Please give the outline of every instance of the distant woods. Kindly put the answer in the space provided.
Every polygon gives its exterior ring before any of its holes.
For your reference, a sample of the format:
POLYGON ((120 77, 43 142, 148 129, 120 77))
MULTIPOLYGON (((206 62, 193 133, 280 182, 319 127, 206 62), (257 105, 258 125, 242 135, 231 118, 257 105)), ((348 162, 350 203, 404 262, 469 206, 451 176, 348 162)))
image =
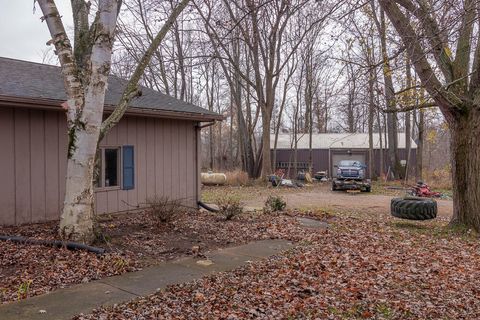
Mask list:
MULTIPOLYGON (((428 154, 428 150, 448 150, 449 135, 445 132, 444 117, 435 107, 437 103, 423 84, 409 55, 407 48, 385 9, 378 1, 330 0, 321 1, 307 0, 194 0, 181 14, 154 55, 142 79, 143 85, 224 115, 225 121, 202 129, 203 169, 223 170, 244 169, 252 179, 267 175, 275 171, 276 160, 270 150, 276 148, 278 133, 291 133, 293 149, 300 136, 331 132, 380 133, 381 148, 387 150, 384 165, 373 175, 389 175, 393 178, 405 178, 398 153, 398 132, 414 140, 418 144, 417 163, 410 164, 418 179, 422 178, 424 166, 434 168, 446 165, 445 157, 437 158, 435 152, 428 154), (444 138, 429 141, 429 135, 444 138)), ((169 12, 176 6, 178 0, 124 0, 118 32, 113 65, 114 73, 124 77, 130 76, 136 63, 162 25, 169 12)), ((438 28, 446 28, 461 19, 457 2, 435 1, 441 23, 438 28)), ((407 19, 414 19, 415 13, 400 7, 407 19)), ((397 2, 412 3, 430 3, 430 1, 407 1, 397 2)), ((369 142, 372 153, 373 137, 369 142)))

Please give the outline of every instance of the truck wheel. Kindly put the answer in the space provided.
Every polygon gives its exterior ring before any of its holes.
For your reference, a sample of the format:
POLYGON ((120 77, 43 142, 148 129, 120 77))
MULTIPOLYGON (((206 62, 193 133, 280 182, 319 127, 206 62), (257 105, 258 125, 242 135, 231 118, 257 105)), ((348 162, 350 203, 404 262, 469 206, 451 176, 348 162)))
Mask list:
POLYGON ((332 183, 332 187, 331 190, 333 191, 337 191, 338 190, 335 184, 336 183, 332 183))
POLYGON ((435 200, 430 199, 415 197, 407 197, 403 198, 393 198, 391 201, 391 212, 392 216, 399 218, 411 220, 427 220, 436 218, 437 214, 437 204, 435 200))
POLYGON ((365 192, 371 192, 371 186, 367 186, 365 190, 365 192))

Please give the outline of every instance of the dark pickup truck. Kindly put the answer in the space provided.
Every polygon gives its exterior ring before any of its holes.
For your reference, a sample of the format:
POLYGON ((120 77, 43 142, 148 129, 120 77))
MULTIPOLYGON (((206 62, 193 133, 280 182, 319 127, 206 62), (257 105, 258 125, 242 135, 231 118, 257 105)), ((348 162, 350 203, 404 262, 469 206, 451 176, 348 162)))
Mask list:
POLYGON ((359 190, 367 192, 371 192, 371 183, 370 179, 365 179, 366 165, 356 160, 341 160, 338 165, 334 166, 337 168, 337 176, 333 179, 332 184, 332 191, 341 190, 359 190))

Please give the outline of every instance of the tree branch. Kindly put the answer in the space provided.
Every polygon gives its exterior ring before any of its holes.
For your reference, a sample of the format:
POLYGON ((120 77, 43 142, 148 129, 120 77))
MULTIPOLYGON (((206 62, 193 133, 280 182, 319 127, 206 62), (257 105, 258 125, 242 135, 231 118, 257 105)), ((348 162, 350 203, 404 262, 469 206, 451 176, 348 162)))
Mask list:
POLYGON ((427 108, 438 107, 438 104, 434 102, 430 103, 426 103, 418 105, 404 106, 399 107, 401 108, 391 109, 386 109, 378 108, 380 109, 382 113, 393 113, 406 112, 419 109, 423 109, 427 108))
POLYGON ((138 87, 138 83, 145 69, 148 65, 153 55, 161 43, 177 18, 191 0, 182 0, 173 10, 165 23, 152 42, 138 64, 132 76, 126 86, 119 102, 112 114, 102 123, 100 134, 100 141, 109 130, 119 122, 127 109, 128 105, 131 100, 139 95, 138 87))
POLYGON ((462 102, 459 98, 444 90, 440 81, 439 81, 426 57, 426 55, 417 37, 415 32, 405 14, 398 8, 397 4, 392 1, 386 0, 379 0, 380 4, 387 14, 390 20, 399 34, 402 40, 407 47, 407 51, 418 75, 431 97, 435 100, 442 111, 447 118, 453 115, 458 106, 462 105, 462 102))
POLYGON ((37 0, 41 9, 43 14, 42 21, 46 21, 52 39, 47 43, 48 45, 53 44, 55 48, 55 52, 58 57, 62 71, 65 89, 68 97, 67 106, 67 118, 70 123, 74 121, 81 106, 83 101, 83 91, 82 84, 78 76, 78 71, 73 52, 71 43, 67 35, 54 0, 37 0))
POLYGON ((447 81, 452 81, 453 77, 452 63, 451 56, 451 52, 448 46, 448 40, 443 36, 437 23, 430 13, 430 10, 427 3, 423 0, 418 0, 419 6, 415 6, 410 0, 396 0, 390 2, 396 2, 413 14, 418 19, 426 33, 430 44, 432 48, 432 52, 442 73, 447 81))

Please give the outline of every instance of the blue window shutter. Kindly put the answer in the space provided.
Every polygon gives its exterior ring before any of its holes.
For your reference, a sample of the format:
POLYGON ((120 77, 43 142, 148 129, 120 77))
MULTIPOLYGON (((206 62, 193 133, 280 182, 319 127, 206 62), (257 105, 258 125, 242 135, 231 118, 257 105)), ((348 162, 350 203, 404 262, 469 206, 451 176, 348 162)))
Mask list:
POLYGON ((132 146, 123 146, 122 151, 123 149, 123 189, 125 190, 129 190, 134 189, 134 171, 135 173, 134 164, 134 147, 132 146))

